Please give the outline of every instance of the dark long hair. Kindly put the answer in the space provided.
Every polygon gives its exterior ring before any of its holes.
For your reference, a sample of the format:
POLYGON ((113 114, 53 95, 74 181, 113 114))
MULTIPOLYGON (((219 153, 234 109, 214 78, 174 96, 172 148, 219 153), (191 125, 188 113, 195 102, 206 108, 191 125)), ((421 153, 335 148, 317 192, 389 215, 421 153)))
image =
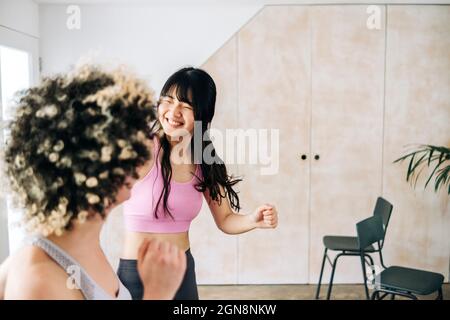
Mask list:
MULTIPOLYGON (((226 166, 217 154, 208 134, 208 129, 215 113, 216 91, 216 86, 211 76, 203 70, 191 67, 187 67, 176 72, 167 80, 162 89, 160 95, 161 97, 166 96, 175 91, 176 98, 180 101, 185 102, 193 107, 194 115, 194 121, 201 121, 201 133, 203 138, 193 136, 190 145, 192 162, 196 163, 200 163, 203 178, 196 176, 199 182, 195 186, 196 190, 200 192, 208 191, 212 200, 221 204, 223 198, 227 198, 232 209, 239 211, 240 207, 239 198, 237 192, 233 190, 233 186, 243 180, 228 175, 226 166), (210 164, 202 158, 206 147, 211 156, 217 160, 210 164), (201 143, 201 148, 195 148, 195 143, 201 143), (220 191, 220 187, 224 188, 224 193, 220 191)), ((159 160, 158 156, 161 149, 163 150, 161 163, 163 182, 163 189, 154 210, 154 216, 158 218, 157 211, 162 200, 165 213, 173 217, 168 206, 168 199, 170 192, 170 183, 172 176, 172 168, 170 162, 170 152, 171 154, 170 142, 164 133, 160 138, 160 146, 154 159, 159 160)), ((158 119, 152 127, 152 132, 159 131, 162 127, 158 119)))

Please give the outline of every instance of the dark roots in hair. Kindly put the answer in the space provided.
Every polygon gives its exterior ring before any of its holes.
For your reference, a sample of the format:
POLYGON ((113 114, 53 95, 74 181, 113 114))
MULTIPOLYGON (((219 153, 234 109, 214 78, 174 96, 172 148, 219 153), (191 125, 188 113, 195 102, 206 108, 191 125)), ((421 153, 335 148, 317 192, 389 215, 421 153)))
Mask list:
POLYGON ((6 174, 21 206, 25 208, 25 220, 28 230, 46 235, 54 233, 58 235, 72 227, 74 220, 85 221, 91 211, 104 217, 107 208, 115 202, 117 193, 124 185, 127 176, 138 178, 136 168, 145 163, 151 156, 146 148, 145 141, 150 138, 149 129, 151 122, 155 120, 153 91, 142 82, 123 70, 118 70, 108 73, 97 67, 85 65, 76 69, 70 73, 44 79, 41 84, 22 92, 19 97, 16 116, 10 124, 11 134, 6 146, 5 155, 6 174))

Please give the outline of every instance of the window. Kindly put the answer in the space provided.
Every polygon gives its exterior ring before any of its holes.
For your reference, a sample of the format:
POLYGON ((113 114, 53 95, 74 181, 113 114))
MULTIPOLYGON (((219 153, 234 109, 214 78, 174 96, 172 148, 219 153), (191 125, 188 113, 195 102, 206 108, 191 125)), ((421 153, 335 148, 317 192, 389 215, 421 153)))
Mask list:
MULTIPOLYGON (((2 149, 9 134, 8 130, 5 128, 7 123, 11 118, 14 113, 15 97, 15 92, 28 88, 31 82, 31 66, 30 55, 28 52, 4 46, 0 46, 0 80, 1 114, 2 132, 0 132, 1 139, 0 144, 2 149)), ((25 235, 24 231, 17 226, 17 222, 20 220, 21 214, 20 210, 13 207, 11 195, 6 195, 3 199, 2 207, 0 208, 1 222, 7 221, 7 224, 3 223, 0 227, 3 235, 1 241, 6 242, 8 240, 5 236, 9 234, 9 253, 15 251, 20 245, 25 235)))

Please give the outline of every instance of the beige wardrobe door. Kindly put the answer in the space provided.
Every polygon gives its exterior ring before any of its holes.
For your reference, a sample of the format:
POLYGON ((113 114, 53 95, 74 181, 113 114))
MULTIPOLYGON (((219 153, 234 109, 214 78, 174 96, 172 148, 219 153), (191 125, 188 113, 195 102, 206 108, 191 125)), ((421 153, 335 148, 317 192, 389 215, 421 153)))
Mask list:
MULTIPOLYGON (((379 5, 381 17, 380 30, 366 28, 366 21, 369 16, 366 12, 367 6, 311 6, 312 58, 312 97, 311 166, 310 275, 309 282, 317 284, 324 248, 322 240, 323 235, 345 235, 356 236, 356 222, 372 215, 376 199, 381 193, 381 164, 383 107, 384 59, 385 31, 384 27, 385 7, 379 5), (314 159, 315 154, 319 156, 319 160, 314 159)), ((355 283, 363 281, 360 259, 351 257, 344 257, 339 260, 335 276, 335 282, 355 283)), ((326 263, 323 282, 329 282, 330 266, 326 263)), ((329 255, 334 258, 334 252, 329 255)))
POLYGON ((390 229, 386 241, 386 263, 426 269, 444 274, 448 282, 450 245, 450 212, 448 191, 444 188, 438 193, 434 193, 434 178, 426 189, 422 188, 432 170, 423 170, 415 190, 406 180, 408 162, 393 164, 393 161, 406 153, 408 144, 425 144, 450 146, 450 6, 388 6, 386 101, 385 123, 383 192, 394 206, 390 229))
MULTIPOLYGON (((191 248, 196 261, 197 283, 202 284, 233 284, 237 282, 237 237, 224 234, 215 224, 208 206, 204 199, 200 214, 193 222, 190 232, 191 248)), ((225 137, 225 130, 237 128, 237 38, 233 37, 226 43, 202 66, 214 79, 217 89, 217 97, 215 114, 211 128, 218 130, 225 137)), ((216 136, 218 140, 214 142, 217 152, 223 160, 226 160, 225 148, 221 148, 220 137, 216 136)), ((237 175, 237 165, 226 164, 229 174, 237 175)))
POLYGON ((260 169, 266 165, 240 165, 239 169, 245 180, 241 185, 241 199, 244 213, 251 213, 258 206, 267 202, 277 205, 279 213, 279 227, 274 230, 256 230, 239 236, 238 255, 238 269, 239 283, 306 283, 308 279, 308 210, 309 188, 309 159, 301 160, 301 154, 309 155, 310 105, 310 45, 308 8, 301 6, 267 6, 238 33, 238 84, 239 110, 238 119, 239 127, 245 129, 279 129, 279 171, 273 175, 261 175, 260 169))

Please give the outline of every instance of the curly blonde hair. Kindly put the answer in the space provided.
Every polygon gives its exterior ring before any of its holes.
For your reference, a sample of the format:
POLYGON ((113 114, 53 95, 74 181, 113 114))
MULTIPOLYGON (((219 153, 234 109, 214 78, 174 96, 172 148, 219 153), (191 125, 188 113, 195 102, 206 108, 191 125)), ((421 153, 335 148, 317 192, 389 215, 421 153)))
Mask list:
POLYGON ((154 112, 154 92, 142 81, 123 69, 118 69, 111 72, 103 71, 99 66, 85 65, 73 70, 69 73, 46 78, 38 85, 20 93, 16 114, 9 126, 11 134, 4 153, 6 174, 20 206, 25 209, 24 220, 28 231, 40 233, 45 236, 52 234, 60 235, 71 228, 75 219, 84 222, 88 217, 88 212, 95 212, 105 217, 106 208, 115 202, 117 192, 124 184, 127 176, 138 178, 136 168, 145 163, 151 156, 148 151, 145 144, 146 139, 151 139, 150 126, 156 118, 154 112))

